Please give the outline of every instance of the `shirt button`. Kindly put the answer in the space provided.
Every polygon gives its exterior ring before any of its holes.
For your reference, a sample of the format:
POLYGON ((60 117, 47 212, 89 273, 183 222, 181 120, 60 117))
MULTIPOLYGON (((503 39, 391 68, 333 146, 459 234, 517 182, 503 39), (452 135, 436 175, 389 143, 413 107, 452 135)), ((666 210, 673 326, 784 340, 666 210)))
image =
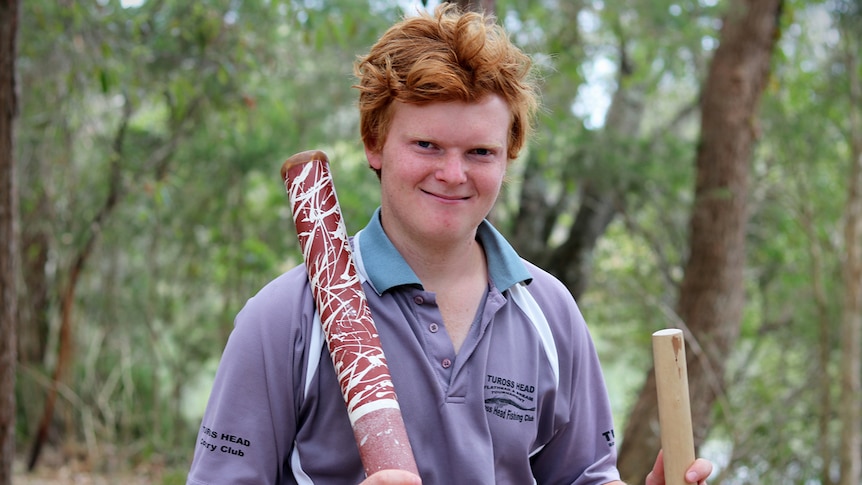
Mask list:
POLYGON ((437 323, 431 323, 429 326, 429 331, 433 333, 435 333, 438 331, 439 327, 437 323))
POLYGON ((421 296, 415 296, 414 299, 414 303, 420 305, 424 303, 424 298, 421 296))
POLYGON ((442 360, 441 364, 443 368, 447 368, 447 369, 452 366, 451 365, 452 363, 450 359, 446 358, 442 360))

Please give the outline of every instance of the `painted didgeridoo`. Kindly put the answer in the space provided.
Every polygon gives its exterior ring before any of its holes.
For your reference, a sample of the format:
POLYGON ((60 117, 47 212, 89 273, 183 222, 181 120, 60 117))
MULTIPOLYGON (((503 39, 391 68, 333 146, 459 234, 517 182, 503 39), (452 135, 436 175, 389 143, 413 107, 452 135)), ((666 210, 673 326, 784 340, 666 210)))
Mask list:
POLYGON ((653 351, 657 392, 661 443, 663 451, 663 457, 666 485, 685 485, 684 476, 686 471, 695 461, 691 412, 684 338, 682 330, 676 329, 663 329, 652 334, 653 351))
POLYGON ((336 371, 366 475, 385 469, 401 469, 418 473, 389 370, 356 268, 329 167, 328 157, 324 152, 313 150, 295 154, 286 160, 281 169, 281 176, 290 199, 295 226, 330 355, 336 371))

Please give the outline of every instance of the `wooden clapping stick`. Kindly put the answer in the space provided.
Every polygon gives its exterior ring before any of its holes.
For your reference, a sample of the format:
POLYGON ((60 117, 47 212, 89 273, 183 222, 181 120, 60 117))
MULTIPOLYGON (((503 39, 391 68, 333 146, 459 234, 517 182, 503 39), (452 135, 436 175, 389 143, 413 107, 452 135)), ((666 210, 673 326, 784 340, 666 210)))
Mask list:
POLYGON ((307 151, 293 155, 283 163, 281 174, 292 206, 295 225, 324 334, 347 407, 348 414, 366 474, 370 475, 382 469, 401 469, 418 473, 385 357, 353 259, 349 241, 332 179, 327 155, 320 151, 307 151))
POLYGON ((663 452, 666 485, 685 485, 684 476, 686 471, 695 461, 686 358, 683 332, 678 329, 665 329, 653 333, 652 338, 659 413, 661 443, 663 452))

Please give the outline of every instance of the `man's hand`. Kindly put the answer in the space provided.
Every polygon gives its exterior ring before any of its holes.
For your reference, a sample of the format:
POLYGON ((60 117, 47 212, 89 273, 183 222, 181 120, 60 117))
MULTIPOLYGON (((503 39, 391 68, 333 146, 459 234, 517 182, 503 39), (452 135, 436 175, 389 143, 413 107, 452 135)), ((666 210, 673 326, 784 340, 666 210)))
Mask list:
MULTIPOLYGON (((363 481, 360 485, 421 485, 421 481, 420 477, 412 473, 401 470, 382 470, 373 474, 363 481)), ((695 483, 699 485, 706 485, 706 480, 712 472, 713 467, 710 461, 700 458, 687 470, 685 478, 688 483, 695 483)), ((647 475, 645 485, 664 485, 665 481, 663 461, 663 454, 660 450, 656 460, 652 471, 647 475)))
POLYGON ((390 469, 392 470, 381 470, 371 475, 363 481, 360 485, 421 485, 421 480, 419 476, 407 471, 390 469))
MULTIPOLYGON (((695 483, 699 485, 706 485, 706 480, 712 472, 712 463, 704 459, 698 458, 687 471, 685 477, 686 482, 691 483, 695 483)), ((645 485, 664 485, 665 481, 663 461, 663 453, 661 450, 658 455, 652 471, 647 475, 645 485)))

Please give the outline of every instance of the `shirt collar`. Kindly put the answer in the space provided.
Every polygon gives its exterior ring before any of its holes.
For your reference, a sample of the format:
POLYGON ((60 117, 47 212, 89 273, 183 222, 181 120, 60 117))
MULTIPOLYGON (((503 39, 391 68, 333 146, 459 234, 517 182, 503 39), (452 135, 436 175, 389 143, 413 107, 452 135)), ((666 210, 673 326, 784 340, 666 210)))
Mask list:
MULTIPOLYGON (((398 286, 407 285, 422 287, 421 282, 394 246, 385 233, 380 222, 380 207, 375 211, 366 227, 357 233, 353 241, 354 257, 362 279, 369 281, 377 293, 381 295, 390 289, 398 286)), ((520 257, 508 242, 487 220, 483 220, 477 230, 477 238, 483 246, 487 258, 490 280, 501 292, 518 283, 529 283, 532 278, 520 257)))

